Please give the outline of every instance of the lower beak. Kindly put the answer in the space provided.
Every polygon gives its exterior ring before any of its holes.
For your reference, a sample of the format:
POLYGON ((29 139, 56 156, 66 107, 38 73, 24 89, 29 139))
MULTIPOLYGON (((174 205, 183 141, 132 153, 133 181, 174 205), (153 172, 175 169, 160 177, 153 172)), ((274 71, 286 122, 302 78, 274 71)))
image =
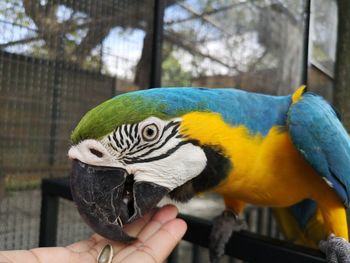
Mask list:
POLYGON ((141 217, 155 207, 158 203, 169 191, 167 188, 148 182, 134 182, 132 174, 131 176, 123 168, 93 166, 83 163, 77 160, 73 160, 71 183, 72 196, 82 217, 89 226, 97 233, 109 239, 119 241, 131 241, 135 239, 123 231, 123 225, 131 222, 141 217))

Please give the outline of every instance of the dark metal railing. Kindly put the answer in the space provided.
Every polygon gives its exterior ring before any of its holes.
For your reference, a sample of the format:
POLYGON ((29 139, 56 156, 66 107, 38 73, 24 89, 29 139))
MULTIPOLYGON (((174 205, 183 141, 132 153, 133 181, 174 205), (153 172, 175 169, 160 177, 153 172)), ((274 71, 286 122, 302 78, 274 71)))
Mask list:
MULTIPOLYGON (((246 261, 251 262, 284 262, 313 263, 326 262, 324 256, 320 251, 300 246, 297 246, 285 241, 275 239, 252 233, 246 231, 242 231, 234 234, 228 243, 225 251, 226 255, 246 261)), ((57 233, 58 211, 58 200, 61 198, 72 200, 68 178, 55 178, 51 179, 44 179, 42 182, 42 199, 39 246, 43 247, 48 246, 55 246, 57 233)), ((188 229, 183 239, 193 244, 192 262, 198 262, 198 254, 199 246, 208 248, 208 238, 212 225, 210 221, 188 215, 180 214, 179 217, 185 220, 188 226, 188 229)), ((173 263, 177 262, 177 253, 175 251, 168 260, 173 263)))

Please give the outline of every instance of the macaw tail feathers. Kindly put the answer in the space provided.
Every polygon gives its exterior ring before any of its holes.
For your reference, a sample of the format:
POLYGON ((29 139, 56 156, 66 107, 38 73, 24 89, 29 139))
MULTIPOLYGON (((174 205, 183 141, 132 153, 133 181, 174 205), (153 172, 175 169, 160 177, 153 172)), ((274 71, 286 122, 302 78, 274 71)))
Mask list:
MULTIPOLYGON (((323 218, 320 211, 317 207, 311 208, 311 205, 308 207, 315 211, 309 218, 309 220, 302 225, 297 218, 294 209, 300 209, 303 205, 305 210, 305 205, 304 201, 292 207, 284 208, 277 208, 273 209, 274 216, 278 224, 279 228, 283 235, 285 239, 299 245, 308 246, 308 247, 317 248, 319 240, 324 239, 325 235, 325 230, 323 218)), ((306 202, 314 202, 309 200, 306 202)))

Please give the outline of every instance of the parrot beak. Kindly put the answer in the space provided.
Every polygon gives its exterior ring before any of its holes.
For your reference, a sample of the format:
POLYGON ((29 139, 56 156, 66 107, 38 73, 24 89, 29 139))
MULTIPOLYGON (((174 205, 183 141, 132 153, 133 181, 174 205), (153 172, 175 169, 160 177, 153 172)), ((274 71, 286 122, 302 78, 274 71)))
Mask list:
POLYGON ((77 206, 79 213, 88 225, 97 233, 109 239, 119 241, 131 241, 136 239, 123 231, 123 225, 131 222, 141 217, 155 207, 158 203, 169 191, 167 188, 148 182, 134 182, 132 174, 131 176, 122 168, 95 166, 86 164, 77 160, 73 160, 71 180, 71 188, 73 199, 77 206))

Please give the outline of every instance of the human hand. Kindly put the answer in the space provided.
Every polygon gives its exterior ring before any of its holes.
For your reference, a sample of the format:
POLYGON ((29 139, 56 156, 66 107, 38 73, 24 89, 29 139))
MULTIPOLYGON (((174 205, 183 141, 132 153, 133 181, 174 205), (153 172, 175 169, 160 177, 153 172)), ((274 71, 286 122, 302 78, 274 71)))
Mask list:
POLYGON ((90 239, 75 243, 66 247, 44 248, 38 248, 27 251, 23 250, 17 251, 6 251, 0 252, 0 262, 8 262, 15 263, 19 262, 36 263, 76 263, 80 262, 89 263, 97 263, 97 256, 106 244, 111 244, 113 248, 114 254, 112 263, 132 263, 136 262, 151 263, 159 263, 164 261, 182 238, 187 228, 186 223, 181 219, 176 218, 178 211, 176 207, 172 205, 167 205, 158 210, 152 212, 130 224, 125 226, 125 230, 129 235, 137 237, 137 241, 127 244, 108 240, 95 233, 90 239))

